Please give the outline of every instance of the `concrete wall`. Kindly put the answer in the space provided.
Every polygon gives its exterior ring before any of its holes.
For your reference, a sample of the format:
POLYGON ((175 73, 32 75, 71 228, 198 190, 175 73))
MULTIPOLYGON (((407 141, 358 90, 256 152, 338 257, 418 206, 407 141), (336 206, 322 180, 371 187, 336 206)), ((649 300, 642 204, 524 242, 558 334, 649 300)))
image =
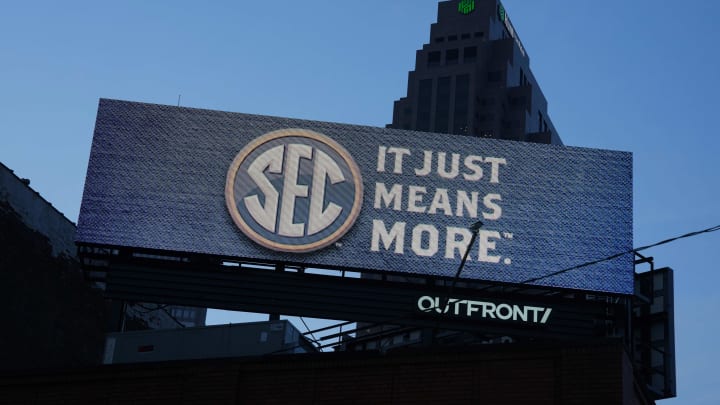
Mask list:
MULTIPOLYGON (((27 225, 21 215, 7 201, 0 199, 0 290, 2 317, 0 329, 0 370, 11 370, 84 367, 100 363, 102 353, 104 317, 103 312, 104 302, 99 291, 93 290, 86 284, 77 259, 66 249, 60 248, 56 238, 55 246, 51 246, 50 238, 27 225)), ((35 208, 45 210, 44 215, 51 217, 52 211, 28 194, 26 188, 17 187, 14 191, 24 195, 19 199, 26 198, 35 208)), ((63 227, 66 223, 55 213, 54 224, 63 227)))
POLYGON ((255 356, 270 354, 279 354, 304 353, 315 349, 299 335, 299 331, 286 320, 277 321, 222 325, 206 327, 165 330, 155 330, 113 333, 107 335, 104 359, 104 364, 112 364, 212 358, 255 356))
POLYGON ((26 404, 77 403, 125 403, 142 404, 165 403, 187 404, 202 403, 235 404, 432 404, 556 405, 646 405, 654 403, 644 399, 642 393, 628 388, 633 386, 633 377, 623 364, 626 356, 621 344, 605 344, 600 346, 537 348, 503 345, 467 347, 453 352, 413 351, 384 355, 368 353, 327 353, 287 356, 268 356, 251 359, 224 359, 108 366, 75 373, 18 376, 14 375, 0 376, 0 403, 26 404))
POLYGON ((0 201, 6 201, 29 228, 40 233, 49 239, 52 250, 53 256, 64 255, 71 257, 76 257, 76 248, 74 242, 75 224, 67 218, 29 186, 29 182, 18 177, 11 169, 0 163, 0 201))

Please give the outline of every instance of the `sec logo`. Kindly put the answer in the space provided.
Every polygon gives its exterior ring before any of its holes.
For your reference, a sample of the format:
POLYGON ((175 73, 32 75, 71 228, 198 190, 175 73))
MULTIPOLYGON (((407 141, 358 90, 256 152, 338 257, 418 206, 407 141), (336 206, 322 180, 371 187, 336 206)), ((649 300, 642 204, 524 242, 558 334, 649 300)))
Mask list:
POLYGON ((321 249, 337 241, 352 227, 360 212, 363 194, 363 184, 359 168, 349 153, 339 144, 325 135, 313 131, 301 129, 284 129, 268 133, 254 140, 237 154, 228 171, 225 190, 226 204, 233 221, 244 234, 257 243, 272 250, 283 252, 304 253, 321 249))

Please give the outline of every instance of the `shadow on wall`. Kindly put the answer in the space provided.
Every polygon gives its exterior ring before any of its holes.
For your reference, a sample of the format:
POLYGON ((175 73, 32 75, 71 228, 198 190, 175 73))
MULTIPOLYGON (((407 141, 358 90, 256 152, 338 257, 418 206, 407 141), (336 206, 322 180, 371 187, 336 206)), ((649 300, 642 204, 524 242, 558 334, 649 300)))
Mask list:
POLYGON ((0 371, 63 368, 76 368, 100 364, 104 341, 104 302, 100 292, 91 289, 85 281, 77 259, 63 255, 53 257, 50 243, 47 237, 27 227, 8 203, 0 200, 0 298, 1 323, 0 330, 0 371))

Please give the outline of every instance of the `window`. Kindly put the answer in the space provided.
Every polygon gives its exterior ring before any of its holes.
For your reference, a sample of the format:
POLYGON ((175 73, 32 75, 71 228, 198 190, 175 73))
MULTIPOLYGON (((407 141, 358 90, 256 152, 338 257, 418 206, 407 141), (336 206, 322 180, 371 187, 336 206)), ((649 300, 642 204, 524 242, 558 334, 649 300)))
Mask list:
POLYGON ((464 63, 475 62, 477 58, 477 47, 472 46, 474 47, 465 47, 464 50, 464 63))
POLYGON ((446 51, 446 64, 454 64, 458 63, 459 55, 459 50, 457 49, 450 49, 446 51))
POLYGON ((484 32, 475 32, 474 35, 475 38, 480 38, 484 37, 484 32))
POLYGON ((441 60, 441 52, 439 51, 433 51, 428 54, 427 65, 430 66, 436 66, 440 64, 441 60))
POLYGON ((453 133, 458 134, 468 134, 468 128, 469 105, 470 93, 470 76, 466 74, 464 75, 460 75, 456 77, 455 88, 455 100, 453 123, 453 133))
POLYGON ((448 132, 449 126, 450 101, 451 91, 451 77, 442 77, 438 79, 436 90, 436 102, 435 121, 433 130, 436 132, 440 132, 444 133, 448 132))
POLYGON ((436 37, 435 40, 436 43, 441 43, 445 41, 445 38, 443 37, 436 37))
POLYGON ((518 109, 522 107, 525 107, 526 103, 526 97, 524 96, 518 96, 516 97, 511 97, 509 103, 512 109, 518 109))
POLYGON ((500 82, 502 79, 502 72, 500 71, 490 71, 492 72, 488 72, 488 82, 495 83, 500 82))
POLYGON ((456 41, 458 39, 457 36, 458 35, 451 35, 449 36, 448 37, 448 41, 456 41))
POLYGON ((430 119, 432 100, 432 79, 424 79, 419 82, 418 95, 418 102, 415 128, 420 131, 429 131, 430 127, 430 119))
POLYGON ((468 33, 465 33, 461 35, 461 39, 468 39, 472 36, 468 33))
POLYGON ((543 116, 544 115, 540 112, 542 111, 538 111, 538 132, 542 132, 543 116))
POLYGON ((530 83, 527 76, 521 68, 520 70, 520 86, 530 86, 530 83))

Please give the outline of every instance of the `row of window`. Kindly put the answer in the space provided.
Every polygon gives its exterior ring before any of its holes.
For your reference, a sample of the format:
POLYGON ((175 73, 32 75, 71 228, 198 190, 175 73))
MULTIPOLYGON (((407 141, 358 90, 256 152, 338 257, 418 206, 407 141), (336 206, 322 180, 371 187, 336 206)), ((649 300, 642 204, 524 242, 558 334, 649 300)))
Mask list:
POLYGON ((172 308, 171 312, 172 316, 177 318, 184 319, 193 319, 195 316, 195 310, 184 309, 176 308, 172 308))
MULTIPOLYGON (((459 63, 460 53, 460 49, 456 48, 445 50, 445 64, 450 65, 459 63)), ((472 63, 477 60, 478 50, 475 46, 463 48, 463 63, 472 63)), ((431 67, 434 66, 440 66, 442 59, 442 51, 433 51, 428 53, 427 61, 427 65, 431 67)))
POLYGON ((421 331, 413 331, 407 333, 395 335, 391 337, 385 337, 379 340, 372 340, 364 344, 361 344, 355 347, 355 351, 368 350, 374 350, 391 348, 391 347, 403 344, 410 344, 419 342, 421 339, 421 331))
POLYGON ((419 81, 418 102, 418 114, 416 118, 416 130, 430 131, 430 118, 432 106, 433 91, 434 89, 436 99, 434 115, 435 119, 432 129, 435 132, 462 134, 467 133, 467 125, 469 109, 470 87, 470 75, 464 74, 455 77, 455 93, 453 98, 451 89, 453 77, 439 77, 435 86, 433 86, 433 79, 427 79, 419 81), (454 106, 454 111, 450 110, 451 98, 454 106), (452 115, 453 124, 450 128, 450 119, 452 115))
POLYGON ((548 132, 548 126, 546 121, 544 120, 542 112, 538 109, 538 132, 548 132))
POLYGON ((530 86, 530 83, 528 79, 523 70, 524 69, 520 69, 520 82, 519 80, 520 86, 530 86))
POLYGON ((495 115, 493 114, 483 114, 475 113, 475 117, 477 122, 495 121, 495 115))
POLYGON ((489 71, 487 77, 487 81, 490 83, 495 83, 502 82, 503 78, 503 72, 501 71, 489 71))
MULTIPOLYGON (((459 40, 458 39, 458 35, 454 34, 456 35, 449 35, 446 37, 439 36, 434 38, 434 42, 437 43, 441 43, 446 41, 450 42, 459 40)), ((471 34, 469 33, 462 33, 459 38, 462 40, 470 39, 471 38, 471 34)), ((484 36, 484 32, 475 32, 472 36, 474 36, 474 38, 483 38, 484 36)))

